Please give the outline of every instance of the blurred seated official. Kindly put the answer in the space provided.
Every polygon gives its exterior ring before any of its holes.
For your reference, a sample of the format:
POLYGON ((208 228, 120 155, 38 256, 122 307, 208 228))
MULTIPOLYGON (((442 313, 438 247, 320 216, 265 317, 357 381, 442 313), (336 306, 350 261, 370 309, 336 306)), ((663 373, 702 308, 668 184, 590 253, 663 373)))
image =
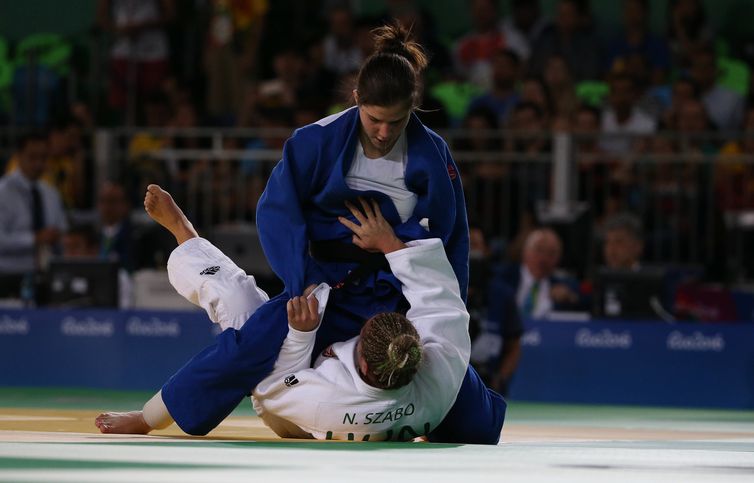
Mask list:
MULTIPOLYGON (((643 228, 640 219, 629 213, 619 213, 607 218, 602 229, 602 252, 604 264, 596 271, 594 278, 592 312, 595 317, 628 320, 652 320, 660 318, 668 320, 672 318, 668 309, 672 304, 672 290, 667 266, 645 266, 640 263, 644 248, 643 228)), ((679 276, 684 276, 683 272, 679 272, 679 276)))
POLYGON ((21 296, 21 283, 25 277, 43 268, 50 255, 58 250, 61 233, 67 229, 67 223, 61 198, 57 190, 41 179, 46 167, 48 152, 47 136, 40 133, 34 133, 25 136, 21 139, 16 156, 18 160, 18 169, 0 178, 0 298, 12 298, 21 296))
POLYGON ((62 257, 69 260, 74 259, 90 259, 98 257, 99 245, 99 239, 98 234, 93 226, 83 224, 71 226, 67 232, 62 235, 61 239, 62 253, 62 257))
POLYGON ((608 218, 605 222, 603 230, 604 234, 603 249, 603 254, 605 266, 611 269, 638 270, 641 266, 640 261, 644 247, 643 232, 641 222, 636 216, 626 213, 621 213, 608 218))
POLYGON ((562 253, 562 243, 555 231, 549 228, 539 228, 531 232, 525 239, 521 264, 508 265, 496 277, 511 289, 521 316, 524 320, 546 318, 554 311, 581 310, 583 303, 577 281, 569 277, 555 275, 562 253))
POLYGON ((467 305, 470 316, 470 330, 472 339, 471 362, 486 384, 506 397, 510 381, 518 365, 521 351, 520 339, 523 334, 521 319, 511 291, 499 278, 491 279, 491 275, 500 268, 495 266, 489 245, 483 230, 479 227, 470 224, 470 257, 468 298, 467 305))
MULTIPOLYGON (((70 262, 78 261, 87 262, 104 262, 109 260, 117 263, 118 259, 102 257, 103 242, 100 233, 95 226, 84 224, 72 226, 62 237, 61 241, 62 249, 62 255, 58 260, 70 262)), ((122 264, 118 263, 117 280, 113 278, 108 283, 117 283, 117 303, 119 308, 131 308, 133 304, 133 283, 129 274, 122 264)), ((83 277, 85 275, 75 270, 73 274, 83 277)), ((104 283, 105 278, 96 279, 96 283, 104 283)), ((103 264, 102 270, 106 269, 103 264)), ((50 276, 54 278, 52 272, 50 276)))
POLYGON ((133 248, 134 244, 133 231, 130 219, 130 204, 124 185, 108 180, 100 188, 97 200, 97 208, 99 224, 98 254, 100 258, 117 261, 120 267, 130 274, 134 269, 134 259, 133 248))

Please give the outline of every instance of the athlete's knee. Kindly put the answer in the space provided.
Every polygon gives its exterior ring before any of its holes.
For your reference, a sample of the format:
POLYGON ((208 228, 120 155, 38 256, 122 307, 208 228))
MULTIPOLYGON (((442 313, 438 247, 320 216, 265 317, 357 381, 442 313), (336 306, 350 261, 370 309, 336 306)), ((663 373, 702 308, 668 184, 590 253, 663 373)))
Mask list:
POLYGON ((188 426, 183 426, 179 424, 179 426, 183 432, 189 435, 194 436, 206 436, 213 428, 209 428, 202 426, 194 426, 186 425, 188 426))
POLYGON ((503 397, 494 391, 487 389, 485 410, 480 413, 473 427, 473 433, 469 435, 466 442, 472 444, 495 445, 499 443, 505 419, 507 404, 503 397))
POLYGON ((200 305, 206 309, 212 321, 219 324, 223 330, 229 328, 240 329, 257 309, 269 300, 267 294, 256 286, 255 279, 240 272, 226 279, 221 283, 205 283, 201 288, 199 295, 200 305))
POLYGON ((471 440, 468 444, 491 445, 498 445, 500 438, 500 432, 491 431, 486 434, 481 434, 471 440))

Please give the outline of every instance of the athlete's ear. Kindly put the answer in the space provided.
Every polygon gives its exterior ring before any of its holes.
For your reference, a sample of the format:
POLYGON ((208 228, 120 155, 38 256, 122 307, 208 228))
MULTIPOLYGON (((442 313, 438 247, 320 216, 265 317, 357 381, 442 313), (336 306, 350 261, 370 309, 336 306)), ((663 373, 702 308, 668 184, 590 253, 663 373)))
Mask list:
POLYGON ((367 362, 363 356, 362 349, 361 340, 359 340, 357 344, 356 351, 356 355, 359 371, 367 383, 366 379, 368 376, 368 370, 369 370, 367 362))
POLYGON ((361 372, 365 377, 369 374, 369 370, 368 365, 365 359, 361 356, 359 356, 358 360, 359 368, 361 372))
POLYGON ((362 376, 362 380, 372 387, 380 387, 376 381, 376 377, 370 372, 369 366, 363 355, 358 358, 359 373, 360 372, 362 376))

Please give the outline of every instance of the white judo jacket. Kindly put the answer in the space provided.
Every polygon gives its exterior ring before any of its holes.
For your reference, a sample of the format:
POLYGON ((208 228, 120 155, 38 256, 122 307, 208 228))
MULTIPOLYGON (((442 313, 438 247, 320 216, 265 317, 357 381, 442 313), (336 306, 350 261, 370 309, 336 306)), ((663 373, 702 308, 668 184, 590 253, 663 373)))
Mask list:
MULTIPOLYGON (((317 330, 302 332, 290 327, 272 374, 263 380, 252 393, 254 408, 268 426, 282 437, 369 441, 405 441, 428 433, 437 427, 453 405, 468 367, 470 352, 468 328, 469 316, 460 294, 458 283, 439 238, 408 242, 408 247, 386 255, 393 273, 401 281, 403 293, 411 306, 406 316, 414 325, 420 336, 423 349, 423 358, 417 373, 409 384, 398 389, 386 390, 370 386, 360 377, 356 357, 357 338, 334 344, 320 355, 311 369, 310 363, 317 330)), ((326 294, 318 293, 317 298, 326 304, 326 294)), ((317 291, 330 288, 321 286, 317 291)))

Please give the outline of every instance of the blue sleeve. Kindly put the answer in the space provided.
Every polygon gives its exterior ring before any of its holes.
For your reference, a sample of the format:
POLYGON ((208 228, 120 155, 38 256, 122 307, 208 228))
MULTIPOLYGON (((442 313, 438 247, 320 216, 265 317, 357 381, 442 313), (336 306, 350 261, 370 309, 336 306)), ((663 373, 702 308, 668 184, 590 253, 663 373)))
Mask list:
POLYGON ((451 180, 456 209, 454 223, 449 237, 445 245, 448 258, 459 282, 461 296, 465 302, 467 297, 469 278, 469 234, 467 214, 464 195, 459 171, 452 157, 447 145, 444 146, 446 162, 451 180))
POLYGON ((282 280, 289 295, 300 295, 309 284, 326 281, 324 275, 309 254, 307 224, 304 214, 304 203, 310 198, 316 161, 316 153, 304 149, 306 143, 296 142, 295 135, 285 143, 282 159, 273 170, 258 204, 256 221, 262 246, 271 268, 282 280))

